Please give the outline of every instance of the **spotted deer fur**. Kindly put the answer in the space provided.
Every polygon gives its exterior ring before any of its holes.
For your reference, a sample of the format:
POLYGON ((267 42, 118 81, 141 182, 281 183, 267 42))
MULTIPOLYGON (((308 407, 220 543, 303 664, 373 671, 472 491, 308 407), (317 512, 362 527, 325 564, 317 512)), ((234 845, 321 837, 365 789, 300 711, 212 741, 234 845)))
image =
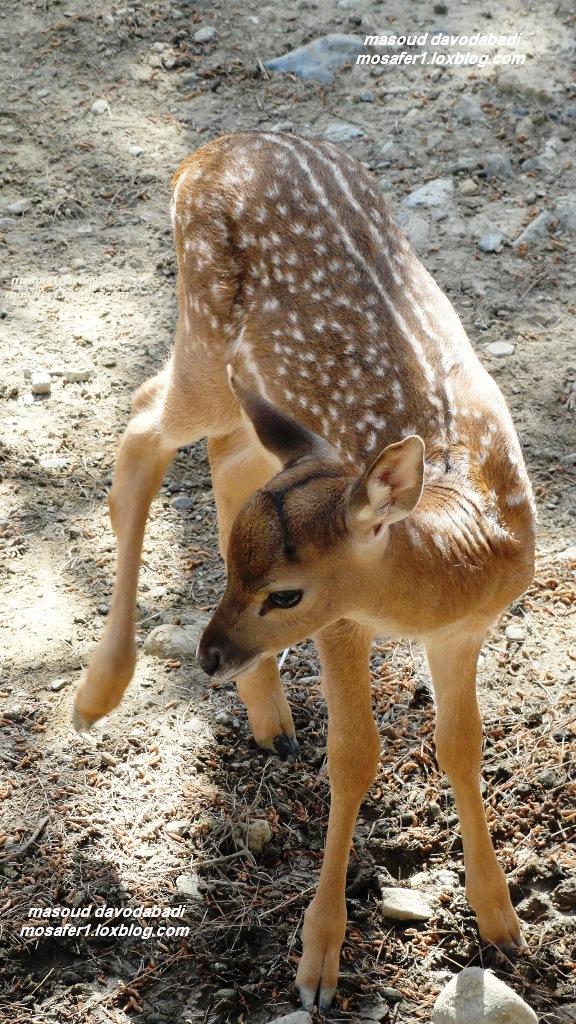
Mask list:
POLYGON ((297 753, 293 722, 273 655, 313 634, 319 649, 329 714, 328 755, 332 800, 325 855, 317 893, 305 915, 302 956, 297 978, 304 1005, 327 1007, 334 995, 346 919, 344 892, 346 865, 358 808, 377 768, 379 743, 370 707, 369 649, 374 634, 419 638, 427 653, 437 705, 436 755, 452 782, 462 829, 468 893, 484 939, 509 947, 521 943, 518 923, 488 833, 479 788, 481 729, 475 693, 477 656, 487 629, 532 578, 534 548, 534 503, 516 433, 500 390, 478 360, 453 306, 420 262, 393 219, 376 184, 363 166, 337 147, 284 134, 244 132, 207 143, 181 164, 173 180, 172 216, 178 263, 178 327, 168 367, 140 388, 118 458, 109 507, 118 542, 117 576, 107 627, 76 696, 77 723, 89 725, 118 704, 135 667, 134 610, 141 547, 148 507, 177 448, 207 435, 222 550, 229 570, 225 593, 199 644, 199 662, 218 679, 235 677, 257 742, 284 755, 297 753), (299 595, 298 606, 279 610, 277 593, 299 595))

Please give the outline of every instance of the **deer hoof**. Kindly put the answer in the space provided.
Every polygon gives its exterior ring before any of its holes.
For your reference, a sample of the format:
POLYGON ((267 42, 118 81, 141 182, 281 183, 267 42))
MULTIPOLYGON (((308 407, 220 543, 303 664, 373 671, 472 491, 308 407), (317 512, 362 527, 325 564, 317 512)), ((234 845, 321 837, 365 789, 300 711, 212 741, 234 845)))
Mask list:
POLYGON ((292 737, 285 734, 282 734, 274 738, 273 743, 274 748, 279 757, 284 761, 289 760, 298 760, 300 756, 299 744, 296 737, 292 737))

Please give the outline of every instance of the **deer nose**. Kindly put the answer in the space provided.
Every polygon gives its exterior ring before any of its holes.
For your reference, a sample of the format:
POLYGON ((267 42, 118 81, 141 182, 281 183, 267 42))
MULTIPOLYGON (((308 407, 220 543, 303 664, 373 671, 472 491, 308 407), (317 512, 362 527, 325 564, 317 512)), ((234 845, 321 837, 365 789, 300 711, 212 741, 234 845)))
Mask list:
POLYGON ((214 647, 210 647, 206 650, 201 648, 198 650, 197 659, 202 669, 207 675, 212 676, 218 669, 220 662, 220 651, 214 647))

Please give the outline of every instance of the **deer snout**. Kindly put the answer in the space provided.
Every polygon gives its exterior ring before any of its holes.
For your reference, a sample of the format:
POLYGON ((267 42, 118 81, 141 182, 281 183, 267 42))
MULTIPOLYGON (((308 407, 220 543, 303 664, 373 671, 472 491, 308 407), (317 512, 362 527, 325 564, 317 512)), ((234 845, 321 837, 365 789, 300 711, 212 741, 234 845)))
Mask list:
POLYGON ((213 676, 219 667, 221 660, 221 653, 217 646, 209 646, 204 648, 200 642, 196 655, 198 663, 204 672, 209 676, 213 676))

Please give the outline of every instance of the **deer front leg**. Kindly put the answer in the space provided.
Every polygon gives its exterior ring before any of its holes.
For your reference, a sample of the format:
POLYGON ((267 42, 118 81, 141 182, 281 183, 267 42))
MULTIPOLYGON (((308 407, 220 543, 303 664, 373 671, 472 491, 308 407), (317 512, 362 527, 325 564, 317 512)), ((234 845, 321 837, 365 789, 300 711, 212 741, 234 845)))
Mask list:
POLYGON ((290 757, 298 757, 299 751, 292 715, 281 681, 277 662, 275 658, 266 658, 251 672, 239 677, 236 681, 237 692, 247 709, 251 731, 255 741, 263 748, 275 752, 284 760, 290 757))
POLYGON ((369 665, 371 636, 363 629, 347 622, 341 622, 321 632, 315 639, 321 656, 324 690, 328 707, 328 764, 331 792, 331 802, 325 852, 317 893, 305 913, 302 936, 303 948, 296 981, 303 1005, 309 1010, 316 1002, 322 1012, 329 1007, 337 986, 340 950, 346 929, 345 881, 351 843, 360 804, 376 773, 380 749, 379 735, 372 714, 369 665))
POLYGON ((482 729, 476 694, 476 672, 478 656, 484 635, 475 637, 430 639, 425 644, 436 698, 437 716, 435 739, 438 764, 446 773, 453 789, 462 836, 466 877, 466 895, 476 914, 481 939, 510 951, 522 946, 520 926, 511 902, 504 873, 497 860, 488 830, 480 787, 482 729))
POLYGON ((166 374, 162 373, 146 382, 135 395, 132 407, 133 413, 119 448, 109 502, 111 521, 117 540, 117 567, 112 599, 103 637, 91 656, 86 673, 75 695, 74 723, 77 728, 86 728, 117 706, 133 674, 136 659, 135 632, 136 594, 144 532, 150 505, 161 484, 163 476, 179 445, 196 438, 190 435, 178 436, 178 428, 173 429, 165 413, 170 392, 166 384, 166 374))

